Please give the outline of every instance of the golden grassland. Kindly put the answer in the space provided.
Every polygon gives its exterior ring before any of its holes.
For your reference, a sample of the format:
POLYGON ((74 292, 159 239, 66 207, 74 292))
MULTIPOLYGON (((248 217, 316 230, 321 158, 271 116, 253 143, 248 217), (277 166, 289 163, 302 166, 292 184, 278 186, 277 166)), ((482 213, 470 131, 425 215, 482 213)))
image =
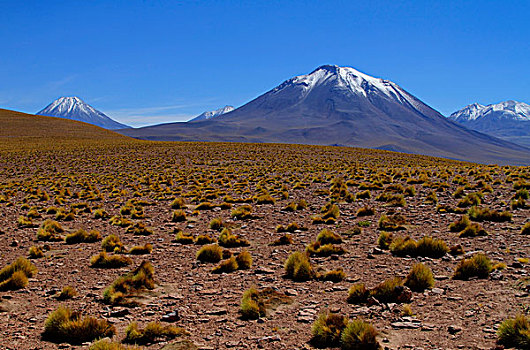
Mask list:
MULTIPOLYGON (((171 285, 170 279, 181 281, 179 273, 170 276, 163 266, 160 279, 148 260, 160 266, 178 258, 179 265, 199 264, 198 270, 178 287, 185 291, 190 280, 240 286, 240 294, 257 283, 254 271, 266 263, 280 268, 274 272, 278 289, 304 286, 286 307, 295 308, 319 294, 327 307, 340 304, 344 313, 354 303, 376 303, 371 319, 396 346, 411 340, 426 341, 421 331, 392 330, 386 304, 412 302, 411 295, 396 292, 412 285, 416 312, 426 319, 429 303, 420 303, 430 295, 421 293, 435 284, 432 268, 440 272, 458 268, 454 279, 437 279, 436 285, 452 290, 458 287, 471 293, 474 282, 465 282, 470 278, 487 278, 492 271, 502 270, 501 260, 509 260, 514 251, 524 251, 524 226, 530 215, 530 167, 484 165, 384 151, 351 148, 273 144, 151 142, 135 140, 85 123, 0 110, 0 207, 2 236, 18 240, 16 245, 2 247, 7 265, 15 260, 23 247, 44 277, 62 272, 52 264, 56 260, 85 276, 101 278, 114 287, 112 301, 84 299, 98 281, 68 279, 80 296, 72 295, 71 307, 102 310, 110 305, 135 305, 132 315, 139 318, 146 306, 134 298, 139 294, 152 292, 156 285, 171 285), (477 255, 467 260, 459 259, 462 249, 488 251, 497 259, 494 267, 487 256, 477 255), (90 267, 90 257, 128 262, 124 264, 106 263, 105 269, 90 267), (331 282, 351 291, 334 298, 325 295, 331 282), (201 244, 203 254, 213 254, 218 267, 196 261, 201 244), (359 274, 375 288, 368 289, 359 283, 352 287, 351 274, 359 274), (389 271, 407 278, 376 280, 389 271), (58 253, 66 250, 72 255, 66 260, 58 253), (377 247, 377 255, 360 259, 377 247), (425 261, 425 265, 414 265, 410 260, 425 261), (285 260, 286 278, 280 278, 285 260), (134 266, 149 266, 148 273, 134 266), (119 267, 129 274, 112 272, 119 267), (167 246, 168 237, 176 237, 167 246), (482 233, 469 236, 468 231, 482 233)), ((340 320, 332 345, 354 349, 355 328, 370 334, 368 347, 377 348, 377 332, 370 324, 324 313, 314 322, 313 343, 318 335, 319 347, 330 337, 322 323, 340 320)), ((311 327, 292 318, 267 315, 289 347, 305 339, 311 344, 311 327)), ((67 315, 63 321, 75 335, 91 322, 102 327, 108 324, 62 308, 51 316, 67 315)), ((122 319, 115 329, 105 328, 99 335, 128 333, 125 339, 144 339, 139 344, 158 342, 156 333, 146 342, 136 324, 127 326, 122 319)), ((194 341, 206 337, 207 327, 191 317, 185 327, 194 341)), ((188 332, 150 323, 147 328, 160 330, 160 339, 187 336, 188 332)), ((464 332, 475 342, 491 345, 491 338, 476 335, 481 325, 472 323, 464 332)), ((501 304, 497 314, 526 310, 492 296, 487 302, 501 304)), ((261 318, 260 299, 248 296, 242 308, 261 318)), ((504 292, 507 298, 517 293, 491 279, 480 286, 504 292)), ((453 347, 455 341, 440 330, 433 333, 439 346, 453 347)), ((57 302, 35 292, 32 297, 51 308, 58 308, 57 302)), ((39 342, 37 333, 29 331, 29 341, 20 343, 20 348, 29 348, 31 342, 39 342)), ((251 323, 252 331, 267 336, 260 323, 251 323)), ((38 275, 28 282, 30 286, 55 282, 40 280, 38 275)), ((4 279, 13 278, 14 265, 9 265, 4 279)), ((27 277, 21 284, 10 283, 6 286, 28 286, 27 277)), ((511 279, 522 277, 508 268, 511 279)), ((54 341, 52 328, 46 341, 54 341)), ((6 332, 8 338, 14 341, 14 333, 6 332)), ((194 300, 191 308, 205 301, 194 300)), ((236 315, 240 307, 231 307, 236 315)))

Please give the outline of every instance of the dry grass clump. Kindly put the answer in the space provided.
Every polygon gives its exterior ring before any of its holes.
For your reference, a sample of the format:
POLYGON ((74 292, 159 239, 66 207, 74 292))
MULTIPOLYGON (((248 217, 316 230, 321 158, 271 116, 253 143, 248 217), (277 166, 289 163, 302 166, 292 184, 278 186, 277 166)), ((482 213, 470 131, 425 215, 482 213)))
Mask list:
POLYGON ((333 255, 341 255, 347 252, 345 249, 339 246, 336 246, 330 243, 328 244, 322 244, 317 241, 309 244, 306 248, 306 252, 311 256, 315 255, 323 257, 333 255))
POLYGON ((253 260, 251 255, 248 251, 244 250, 243 249, 236 257, 236 261, 238 265, 238 269, 243 270, 250 269, 252 265, 253 260))
POLYGON ((461 279, 466 280, 473 277, 482 278, 487 278, 492 270, 492 264, 490 259, 486 255, 481 253, 477 253, 470 258, 461 260, 456 267, 453 277, 455 279, 461 279))
POLYGON ((17 220, 18 226, 23 228, 25 227, 29 228, 30 227, 34 227, 36 226, 33 222, 31 218, 22 215, 20 216, 19 216, 17 220))
POLYGON ((526 222, 528 223, 525 223, 521 230, 520 234, 525 235, 530 235, 530 222, 526 222))
POLYGON ((106 211, 105 210, 100 208, 101 209, 96 209, 94 212, 94 218, 97 219, 106 219, 110 218, 110 214, 106 211))
POLYGON ((211 202, 201 202, 203 203, 199 203, 195 208, 195 210, 200 210, 198 211, 207 210, 213 210, 211 209, 215 208, 215 204, 214 206, 211 202))
POLYGON ((223 251, 221 247, 219 245, 215 244, 209 244, 211 245, 206 245, 204 246, 197 252, 196 259, 202 262, 216 263, 220 261, 223 257, 223 251))
POLYGON ((260 295, 258 291, 254 288, 250 288, 244 292, 241 302, 240 307, 240 312, 243 319, 257 319, 260 317, 265 316, 266 312, 263 302, 260 302, 260 295))
POLYGON ((356 213, 357 217, 370 216, 375 215, 375 210, 373 207, 369 206, 365 206, 363 207, 358 209, 356 213))
POLYGON ((91 257, 90 262, 90 266, 94 268, 119 268, 130 265, 133 261, 131 259, 125 256, 121 255, 113 255, 109 256, 106 251, 103 251, 91 257))
POLYGON ((336 347, 340 345, 341 335, 348 323, 348 319, 342 315, 326 312, 328 313, 321 313, 315 322, 313 323, 311 332, 312 334, 311 343, 317 347, 336 347))
POLYGON ((153 247, 150 243, 147 243, 142 246, 133 246, 128 252, 128 254, 135 255, 143 255, 152 253, 153 247))
POLYGON ((73 287, 69 286, 67 286, 62 289, 62 291, 57 295, 57 299, 60 300, 66 300, 71 299, 77 295, 77 291, 73 287))
POLYGON ((42 336, 45 340, 57 343, 81 344, 85 342, 93 341, 95 339, 107 337, 112 337, 116 332, 115 327, 107 322, 105 319, 99 320, 95 318, 91 317, 82 318, 80 312, 74 312, 67 308, 63 307, 59 307, 58 309, 50 313, 45 323, 42 336))
POLYGON ((236 271, 238 268, 238 264, 235 257, 231 257, 221 262, 219 265, 212 269, 212 273, 230 273, 236 271))
POLYGON ((193 244, 195 241, 195 237, 194 239, 193 235, 184 233, 184 232, 180 230, 176 233, 174 241, 177 243, 184 244, 184 245, 189 244, 193 244))
POLYGON ((480 224, 476 223, 471 223, 464 229, 459 233, 459 237, 470 237, 485 236, 489 234, 487 232, 480 224))
POLYGON ((512 214, 507 211, 499 212, 495 210, 490 209, 486 207, 484 208, 478 208, 477 206, 473 206, 468 210, 468 214, 471 220, 476 221, 484 221, 503 222, 512 221, 512 214))
POLYGON ((338 269, 327 271, 320 275, 319 278, 320 279, 324 281, 330 281, 336 283, 342 281, 346 278, 346 274, 342 268, 338 268, 338 269))
POLYGON ((139 267, 125 275, 118 278, 107 288, 105 290, 103 294, 103 299, 105 303, 113 305, 128 305, 133 304, 129 299, 139 292, 143 289, 153 289, 155 285, 154 276, 154 269, 150 262, 143 261, 139 267))
POLYGON ((436 204, 438 203, 438 199, 436 193, 437 192, 431 191, 427 196, 425 200, 425 204, 436 204))
POLYGON ((293 240, 291 235, 287 233, 281 236, 270 244, 270 245, 275 246, 284 245, 288 245, 293 244, 293 240))
POLYGON ((211 244, 216 242, 216 239, 207 235, 203 234, 199 235, 198 235, 195 241, 196 246, 197 245, 200 245, 211 244))
POLYGON ((100 232, 96 230, 92 230, 88 232, 83 229, 80 229, 72 233, 67 234, 65 238, 65 242, 68 244, 85 243, 91 243, 96 242, 102 239, 101 234, 100 232))
POLYGON ((342 243, 342 237, 339 235, 328 229, 323 229, 319 234, 316 239, 316 241, 323 245, 328 244, 338 244, 342 243))
POLYGON ((225 226, 225 224, 221 218, 215 218, 210 221, 209 226, 210 229, 218 231, 222 230, 225 226))
POLYGON ((281 209, 282 211, 293 212, 298 210, 302 210, 306 209, 308 204, 307 204, 306 200, 302 199, 298 201, 296 201, 290 202, 287 206, 281 209))
POLYGON ((126 233, 131 233, 134 235, 139 235, 146 236, 150 235, 154 233, 152 228, 147 227, 144 222, 137 222, 127 228, 126 233))
POLYGON ((250 242, 247 240, 238 236, 233 234, 231 230, 227 228, 224 228, 220 234, 218 239, 219 245, 229 248, 234 247, 250 246, 250 242))
POLYGON ((129 324, 126 330, 126 335, 123 341, 124 343, 145 345, 165 341, 189 334, 183 328, 172 326, 162 324, 158 322, 149 322, 144 329, 140 329, 135 321, 129 324))
POLYGON ((174 222, 183 222, 187 220, 186 215, 186 213, 182 210, 175 210, 172 215, 171 221, 174 222))
POLYGON ((406 205, 406 201, 403 195, 401 194, 395 194, 387 192, 384 192, 375 198, 376 201, 381 201, 386 202, 385 206, 394 207, 405 207, 406 205))
POLYGON ((123 245, 120 240, 119 237, 113 234, 110 234, 110 235, 104 238, 101 246, 104 251, 109 252, 119 252, 123 250, 123 245))
POLYGON ((255 200, 257 205, 270 204, 275 204, 275 202, 276 202, 274 198, 268 194, 262 194, 264 195, 257 196, 255 200))
POLYGON ((285 232, 293 233, 296 231, 303 231, 307 230, 307 229, 294 222, 287 225, 288 226, 278 225, 276 228, 276 232, 280 233, 285 232))
POLYGON ((44 257, 44 254, 43 247, 37 246, 33 246, 29 248, 29 258, 32 259, 36 259, 44 257))
POLYGON ((385 250, 389 249, 390 245, 392 242, 393 238, 393 234, 390 232, 382 231, 379 236, 377 242, 378 247, 385 250))
POLYGON ((350 321, 342 333, 341 340, 341 349, 346 350, 377 350, 382 349, 377 339, 379 332, 369 323, 359 319, 350 321))
POLYGON ((142 350, 142 348, 141 347, 133 346, 122 345, 121 343, 114 342, 107 339, 102 339, 98 341, 97 341, 90 345, 90 346, 88 350, 142 350))
POLYGON ((404 284, 414 291, 421 292, 434 286, 434 277, 431 269, 422 263, 418 263, 413 266, 410 271, 405 280, 404 284))
POLYGON ((23 288, 27 286, 28 282, 28 278, 32 277, 37 273, 37 269, 30 261, 23 257, 19 257, 12 263, 4 267, 0 271, 0 291, 15 290, 23 288))
POLYGON ((463 208, 472 206, 476 206, 480 205, 482 201, 483 195, 480 191, 475 193, 470 193, 468 194, 457 203, 458 208, 463 208))
POLYGON ((380 230, 389 231, 393 231, 402 230, 406 229, 405 225, 409 224, 408 223, 406 219, 403 215, 400 214, 386 215, 385 214, 380 217, 378 224, 380 230))
POLYGON ((382 349, 377 340, 379 333, 371 324, 359 319, 349 320, 344 316, 337 314, 326 312, 319 315, 319 316, 312 326, 312 335, 311 342, 314 346, 322 348, 327 347, 339 347, 344 350, 377 350, 382 349))
POLYGON ((358 199, 367 199, 371 197, 371 195, 370 190, 365 190, 360 192, 359 192, 355 194, 355 198, 358 199))
POLYGON ((235 257, 233 256, 228 257, 227 259, 223 261, 216 267, 211 271, 214 273, 229 273, 233 272, 237 270, 242 270, 249 269, 252 265, 252 257, 248 251, 244 250, 235 257))
POLYGON ((300 252, 293 252, 287 259, 284 265, 286 276, 291 279, 295 281, 306 281, 314 278, 315 274, 307 256, 307 255, 300 252))
POLYGON ((370 291, 366 288, 364 283, 356 283, 349 289, 348 294, 347 302, 349 303, 356 304, 360 304, 366 302, 370 294, 370 291))
POLYGON ((246 320, 255 319, 266 316, 268 311, 274 309, 280 305, 292 303, 293 299, 283 294, 278 292, 271 288, 266 288, 260 291, 254 288, 250 288, 244 292, 240 306, 240 311, 242 318, 246 320))
POLYGON ((243 220, 250 219, 253 217, 252 212, 252 206, 247 204, 240 206, 235 209, 231 211, 231 217, 238 220, 243 220))
POLYGON ((61 235, 64 231, 61 225, 57 221, 51 220, 46 220, 39 229, 37 233, 37 239, 41 241, 61 241, 64 239, 61 235))
POLYGON ((111 217, 109 221, 111 225, 122 227, 127 227, 133 225, 133 221, 120 215, 116 215, 116 216, 111 217))
POLYGON ((385 303, 398 303, 409 302, 411 296, 404 293, 403 294, 404 288, 403 286, 404 282, 400 277, 396 277, 385 280, 376 286, 376 287, 370 290, 370 295, 379 301, 385 303))
POLYGON ((471 221, 469 219, 468 215, 464 215, 457 220, 449 225, 449 230, 452 232, 458 232, 463 230, 470 225, 471 225, 471 221))
POLYGON ((513 319, 507 319, 502 322, 499 326, 497 331, 498 343, 508 347, 512 347, 520 349, 530 349, 530 320, 523 314, 519 314, 513 319))
POLYGON ((389 247, 390 250, 394 255, 403 257, 406 256, 416 257, 418 256, 434 258, 441 258, 450 250, 442 239, 433 238, 429 236, 426 236, 417 241, 409 237, 395 237, 389 247))
POLYGON ((184 209, 186 206, 185 200, 181 197, 177 197, 172 201, 171 206, 172 209, 184 209))

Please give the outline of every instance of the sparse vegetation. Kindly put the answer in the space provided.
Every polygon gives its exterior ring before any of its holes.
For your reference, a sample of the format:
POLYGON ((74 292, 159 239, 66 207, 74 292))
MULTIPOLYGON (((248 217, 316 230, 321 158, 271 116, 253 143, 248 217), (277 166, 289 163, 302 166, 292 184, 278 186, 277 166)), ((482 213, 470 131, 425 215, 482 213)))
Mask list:
POLYGON ((405 280, 404 284, 414 291, 421 292, 426 289, 432 288, 434 285, 434 277, 431 269, 422 263, 418 263, 413 266, 405 280))
POLYGON ((151 322, 146 325, 144 329, 140 329, 136 321, 129 324, 126 330, 126 335, 123 341, 124 343, 145 345, 146 344, 150 344, 168 340, 188 334, 185 330, 179 327, 164 325, 158 322, 151 322))
POLYGON ((0 291, 13 290, 21 289, 26 287, 28 283, 28 278, 32 277, 37 273, 37 269, 30 261, 23 257, 19 257, 12 263, 4 267, 0 271, 0 291))
POLYGON ((455 279, 462 279, 466 280, 472 277, 487 278, 492 270, 492 264, 490 259, 486 255, 481 253, 477 253, 470 258, 461 260, 458 264, 455 270, 453 277, 455 279))
POLYGON ((530 320, 524 315, 519 313, 515 318, 511 319, 507 319, 502 322, 499 326, 497 333, 498 341, 499 344, 520 349, 526 349, 530 348, 530 320))
POLYGON ((100 338, 111 337, 116 333, 115 327, 103 319, 101 320, 91 317, 82 318, 81 314, 60 306, 58 309, 50 313, 45 323, 42 335, 45 340, 57 343, 65 342, 72 344, 80 344, 100 338))
POLYGON ((132 263, 131 259, 125 256, 121 255, 107 255, 107 251, 103 251, 91 257, 90 262, 90 266, 96 268, 120 268, 128 265, 132 263))
POLYGON ((307 256, 300 252, 295 252, 290 255, 286 261, 284 266, 287 277, 288 277, 295 281, 306 281, 312 279, 314 276, 314 272, 312 267, 307 256))
POLYGON ((223 253, 222 249, 219 245, 215 244, 209 244, 211 245, 207 245, 203 246, 197 253, 197 257, 196 255, 197 260, 202 261, 200 262, 216 263, 220 261, 223 257, 223 253))
POLYGON ((153 289, 155 285, 154 276, 154 269, 150 262, 143 261, 138 268, 125 275, 118 278, 107 288, 105 290, 103 294, 103 299, 105 303, 113 305, 125 305, 134 304, 134 302, 130 300, 137 293, 144 289, 153 289))

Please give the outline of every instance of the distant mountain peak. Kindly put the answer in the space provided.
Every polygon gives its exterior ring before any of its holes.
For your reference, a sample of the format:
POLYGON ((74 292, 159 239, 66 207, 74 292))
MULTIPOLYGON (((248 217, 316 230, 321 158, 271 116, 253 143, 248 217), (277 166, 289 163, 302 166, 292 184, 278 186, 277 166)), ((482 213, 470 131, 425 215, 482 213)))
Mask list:
POLYGON ((449 119, 454 121, 468 128, 498 137, 519 144, 530 147, 530 105, 525 103, 511 100, 485 106, 477 103, 471 104, 456 112, 450 115, 449 119))
POLYGON ((461 123, 472 122, 470 121, 486 120, 490 121, 497 120, 530 121, 530 105, 525 103, 512 100, 508 100, 495 104, 491 104, 486 106, 476 103, 469 105, 458 111, 453 113, 449 118, 454 121, 461 123))
POLYGON ((35 114, 40 115, 57 117, 85 122, 108 129, 119 129, 128 128, 128 126, 120 123, 107 116, 86 103, 80 98, 76 96, 65 96, 57 99, 40 111, 35 114))
POLYGON ((222 115, 230 112, 234 110, 235 109, 233 106, 227 105, 223 107, 213 111, 209 111, 205 112, 194 118, 190 120, 190 122, 195 121, 208 120, 222 115))

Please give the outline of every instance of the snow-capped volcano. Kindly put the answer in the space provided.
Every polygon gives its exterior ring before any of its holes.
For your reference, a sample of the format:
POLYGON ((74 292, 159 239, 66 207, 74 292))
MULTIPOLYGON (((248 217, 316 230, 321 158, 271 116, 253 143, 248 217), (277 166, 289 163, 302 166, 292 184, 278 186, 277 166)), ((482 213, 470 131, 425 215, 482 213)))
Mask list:
POLYGON ((491 104, 486 106, 476 103, 468 106, 452 114, 449 119, 461 124, 468 128, 492 135, 501 138, 530 147, 530 105, 520 102, 510 100, 495 104, 491 104))
POLYGON ((127 136, 156 140, 209 141, 267 142, 284 143, 351 146, 382 149, 482 162, 526 164, 530 158, 530 149, 467 129, 451 121, 391 81, 370 76, 353 68, 325 64, 306 75, 300 75, 290 79, 244 105, 228 113, 201 122, 173 123, 123 131, 127 136))
POLYGON ((233 111, 235 108, 232 106, 228 105, 213 111, 209 111, 205 112, 190 120, 190 122, 195 121, 208 120, 233 111))
POLYGON ((110 118, 103 113, 95 109, 91 106, 87 104, 78 97, 61 97, 53 102, 43 109, 35 114, 40 115, 58 117, 80 121, 95 125, 108 129, 117 129, 128 128, 128 126, 120 123, 110 118))

